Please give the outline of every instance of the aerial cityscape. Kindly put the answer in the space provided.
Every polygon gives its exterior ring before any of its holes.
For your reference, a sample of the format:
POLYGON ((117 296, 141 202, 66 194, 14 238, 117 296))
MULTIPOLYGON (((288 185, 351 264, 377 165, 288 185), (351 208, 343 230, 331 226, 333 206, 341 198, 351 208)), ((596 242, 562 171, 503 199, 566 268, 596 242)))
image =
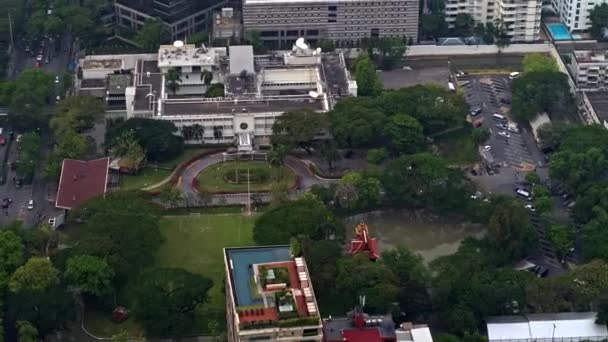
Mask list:
POLYGON ((608 2, 573 0, 0 0, 0 342, 178 341, 191 342, 315 341, 322 342, 553 342, 608 341, 608 2))

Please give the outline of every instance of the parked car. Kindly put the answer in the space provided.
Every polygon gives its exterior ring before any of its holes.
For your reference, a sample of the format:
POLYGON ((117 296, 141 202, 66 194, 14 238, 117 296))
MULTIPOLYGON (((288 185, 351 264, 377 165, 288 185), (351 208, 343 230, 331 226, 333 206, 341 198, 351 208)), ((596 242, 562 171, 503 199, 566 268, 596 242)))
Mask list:
POLYGON ((508 129, 508 125, 507 125, 503 123, 499 123, 495 125, 497 126, 496 127, 503 130, 507 130, 508 129))
POLYGON ((470 115, 472 116, 476 116, 482 113, 482 109, 480 108, 474 108, 470 111, 470 115))
POLYGON ((524 207, 531 212, 536 212, 536 211, 533 205, 529 204, 525 205, 524 207))
POLYGON ((512 133, 519 134, 520 132, 519 128, 517 126, 513 125, 508 125, 507 128, 508 131, 512 133))
POLYGON ((504 131, 500 131, 499 133, 498 131, 498 135, 503 137, 506 138, 510 138, 510 134, 508 132, 504 131))
POLYGON ((30 199, 28 203, 27 208, 29 210, 33 210, 34 208, 34 200, 32 199, 30 199))
POLYGON ((485 151, 491 151, 492 147, 491 145, 486 145, 481 148, 485 151))
POLYGON ((6 138, 4 136, 0 136, 0 145, 5 145, 6 143, 6 138))

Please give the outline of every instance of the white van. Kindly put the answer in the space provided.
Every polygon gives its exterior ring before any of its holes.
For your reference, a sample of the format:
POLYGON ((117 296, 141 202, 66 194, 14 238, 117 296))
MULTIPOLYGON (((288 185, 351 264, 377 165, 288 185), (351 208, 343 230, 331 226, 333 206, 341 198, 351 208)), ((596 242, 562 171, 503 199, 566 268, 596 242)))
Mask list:
POLYGON ((518 72, 513 72, 509 74, 509 79, 513 80, 519 77, 520 75, 520 73, 518 72))
POLYGON ((500 114, 496 113, 494 113, 492 117, 495 120, 501 122, 506 123, 507 121, 506 117, 500 114))
POLYGON ((528 191, 521 189, 517 189, 516 192, 517 195, 527 200, 531 200, 532 199, 532 195, 528 191))

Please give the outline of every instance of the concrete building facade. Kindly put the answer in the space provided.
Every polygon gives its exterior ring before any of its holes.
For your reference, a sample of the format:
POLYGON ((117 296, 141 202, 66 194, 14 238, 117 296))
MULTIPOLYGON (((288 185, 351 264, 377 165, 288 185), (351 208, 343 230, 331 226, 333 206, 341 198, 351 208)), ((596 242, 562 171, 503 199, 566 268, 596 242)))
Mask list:
POLYGON ((591 25, 589 13, 594 7, 607 1, 603 0, 551 0, 551 6, 555 12, 559 15, 561 22, 567 27, 570 32, 578 32, 587 30, 591 25))
POLYGON ((136 31, 148 20, 160 20, 167 28, 171 35, 172 40, 184 39, 193 34, 199 32, 210 31, 213 13, 228 3, 228 0, 199 1, 187 0, 118 0, 114 2, 114 14, 115 24, 120 27, 136 31))
POLYGON ((607 90, 608 88, 608 51, 595 51, 589 50, 583 51, 572 51, 570 68, 577 88, 582 91, 607 90))
POLYGON ((477 24, 495 23, 494 24, 502 23, 505 27, 512 42, 527 42, 538 41, 540 38, 541 14, 542 0, 447 0, 446 5, 446 21, 451 29, 454 27, 454 23, 458 14, 463 13, 471 15, 477 24))
POLYGON ((362 1, 327 0, 243 0, 243 26, 245 31, 259 31, 262 39, 272 48, 283 48, 291 46, 298 38, 303 37, 310 43, 314 44, 321 40, 330 40, 339 44, 344 43, 351 43, 355 44, 363 38, 376 37, 398 37, 417 42, 419 1, 413 0, 376 0, 362 1))

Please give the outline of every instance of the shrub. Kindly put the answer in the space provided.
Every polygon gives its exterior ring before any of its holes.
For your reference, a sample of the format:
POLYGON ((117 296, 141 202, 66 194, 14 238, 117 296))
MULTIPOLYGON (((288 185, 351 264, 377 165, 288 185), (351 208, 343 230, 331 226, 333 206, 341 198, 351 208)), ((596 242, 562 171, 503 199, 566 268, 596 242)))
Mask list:
POLYGON ((369 163, 378 165, 382 163, 387 157, 388 154, 386 149, 384 148, 379 148, 377 149, 370 149, 367 153, 367 160, 369 163))

